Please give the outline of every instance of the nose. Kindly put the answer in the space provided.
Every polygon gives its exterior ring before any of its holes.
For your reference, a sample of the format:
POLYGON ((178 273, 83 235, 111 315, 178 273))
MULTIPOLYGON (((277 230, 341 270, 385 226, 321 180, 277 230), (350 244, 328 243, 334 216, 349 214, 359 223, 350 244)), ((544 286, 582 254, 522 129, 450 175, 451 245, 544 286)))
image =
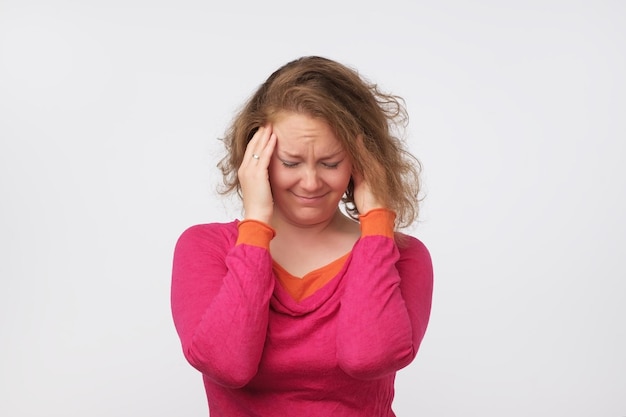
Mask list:
POLYGON ((322 182, 320 176, 319 176, 316 168, 308 167, 303 170, 302 177, 300 183, 301 188, 306 191, 312 192, 321 188, 322 182))

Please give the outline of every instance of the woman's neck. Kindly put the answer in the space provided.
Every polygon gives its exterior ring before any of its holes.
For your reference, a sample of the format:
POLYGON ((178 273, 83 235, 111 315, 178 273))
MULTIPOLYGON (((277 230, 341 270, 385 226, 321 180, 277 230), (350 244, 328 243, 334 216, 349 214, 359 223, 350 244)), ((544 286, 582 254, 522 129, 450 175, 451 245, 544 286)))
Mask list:
POLYGON ((271 225, 276 230, 276 235, 270 244, 270 251, 273 259, 294 276, 302 276, 314 269, 324 266, 351 251, 355 243, 360 238, 360 228, 358 223, 348 218, 339 211, 329 221, 322 223, 305 227, 277 221, 271 225))
POLYGON ((270 224, 276 232, 277 236, 281 235, 286 238, 291 236, 296 237, 298 241, 306 241, 320 239, 327 235, 332 235, 336 233, 348 233, 353 232, 358 229, 358 223, 347 217, 338 209, 332 217, 322 222, 308 225, 296 224, 283 217, 279 213, 275 213, 270 224))

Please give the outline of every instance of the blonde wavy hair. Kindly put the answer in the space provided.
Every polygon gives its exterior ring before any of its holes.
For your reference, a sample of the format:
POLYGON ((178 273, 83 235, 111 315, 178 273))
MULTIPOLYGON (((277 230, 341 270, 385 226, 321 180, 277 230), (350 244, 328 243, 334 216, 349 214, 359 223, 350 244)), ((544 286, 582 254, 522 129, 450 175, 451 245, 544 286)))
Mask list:
MULTIPOLYGON (((350 157, 355 171, 361 174, 370 185, 372 191, 379 200, 396 213, 396 228, 408 227, 417 219, 420 196, 420 179, 421 165, 418 159, 407 150, 401 136, 409 120, 402 97, 381 92, 377 85, 366 80, 355 70, 330 59, 317 56, 305 56, 287 63, 271 74, 236 114, 223 139, 227 154, 217 164, 223 175, 223 185, 218 191, 223 195, 235 191, 242 197, 237 171, 242 162, 247 144, 259 127, 275 120, 280 111, 291 111, 322 119, 328 123, 350 157)), ((351 180, 342 201, 349 216, 358 220, 359 213, 354 201, 353 184, 351 180)))

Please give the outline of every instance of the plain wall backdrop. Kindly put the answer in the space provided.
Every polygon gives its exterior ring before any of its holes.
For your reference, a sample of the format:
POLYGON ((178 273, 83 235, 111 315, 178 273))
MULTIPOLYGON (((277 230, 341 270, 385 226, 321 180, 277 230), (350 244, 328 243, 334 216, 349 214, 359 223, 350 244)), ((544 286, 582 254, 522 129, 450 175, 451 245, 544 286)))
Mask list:
POLYGON ((214 165, 223 153, 219 139, 236 110, 275 68, 302 55, 324 55, 354 67, 385 90, 404 96, 410 116, 407 142, 423 164, 425 197, 419 223, 410 231, 429 247, 434 261, 435 289, 431 323, 416 361, 398 373, 395 409, 398 416, 557 417, 626 417, 626 168, 626 3, 621 1, 415 1, 217 2, 193 0, 55 1, 0 0, 0 416, 182 417, 206 416, 207 407, 200 375, 184 361, 170 315, 169 292, 173 247, 180 233, 192 224, 229 220, 240 215, 236 201, 225 202, 214 193, 221 176, 214 165))

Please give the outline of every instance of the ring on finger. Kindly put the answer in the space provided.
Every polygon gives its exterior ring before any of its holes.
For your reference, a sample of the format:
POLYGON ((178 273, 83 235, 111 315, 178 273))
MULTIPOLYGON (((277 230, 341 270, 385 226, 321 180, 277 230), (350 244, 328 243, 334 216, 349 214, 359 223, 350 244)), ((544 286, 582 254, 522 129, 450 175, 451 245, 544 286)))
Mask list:
POLYGON ((252 156, 253 158, 258 160, 260 157, 260 156, 256 154, 252 154, 252 156))

